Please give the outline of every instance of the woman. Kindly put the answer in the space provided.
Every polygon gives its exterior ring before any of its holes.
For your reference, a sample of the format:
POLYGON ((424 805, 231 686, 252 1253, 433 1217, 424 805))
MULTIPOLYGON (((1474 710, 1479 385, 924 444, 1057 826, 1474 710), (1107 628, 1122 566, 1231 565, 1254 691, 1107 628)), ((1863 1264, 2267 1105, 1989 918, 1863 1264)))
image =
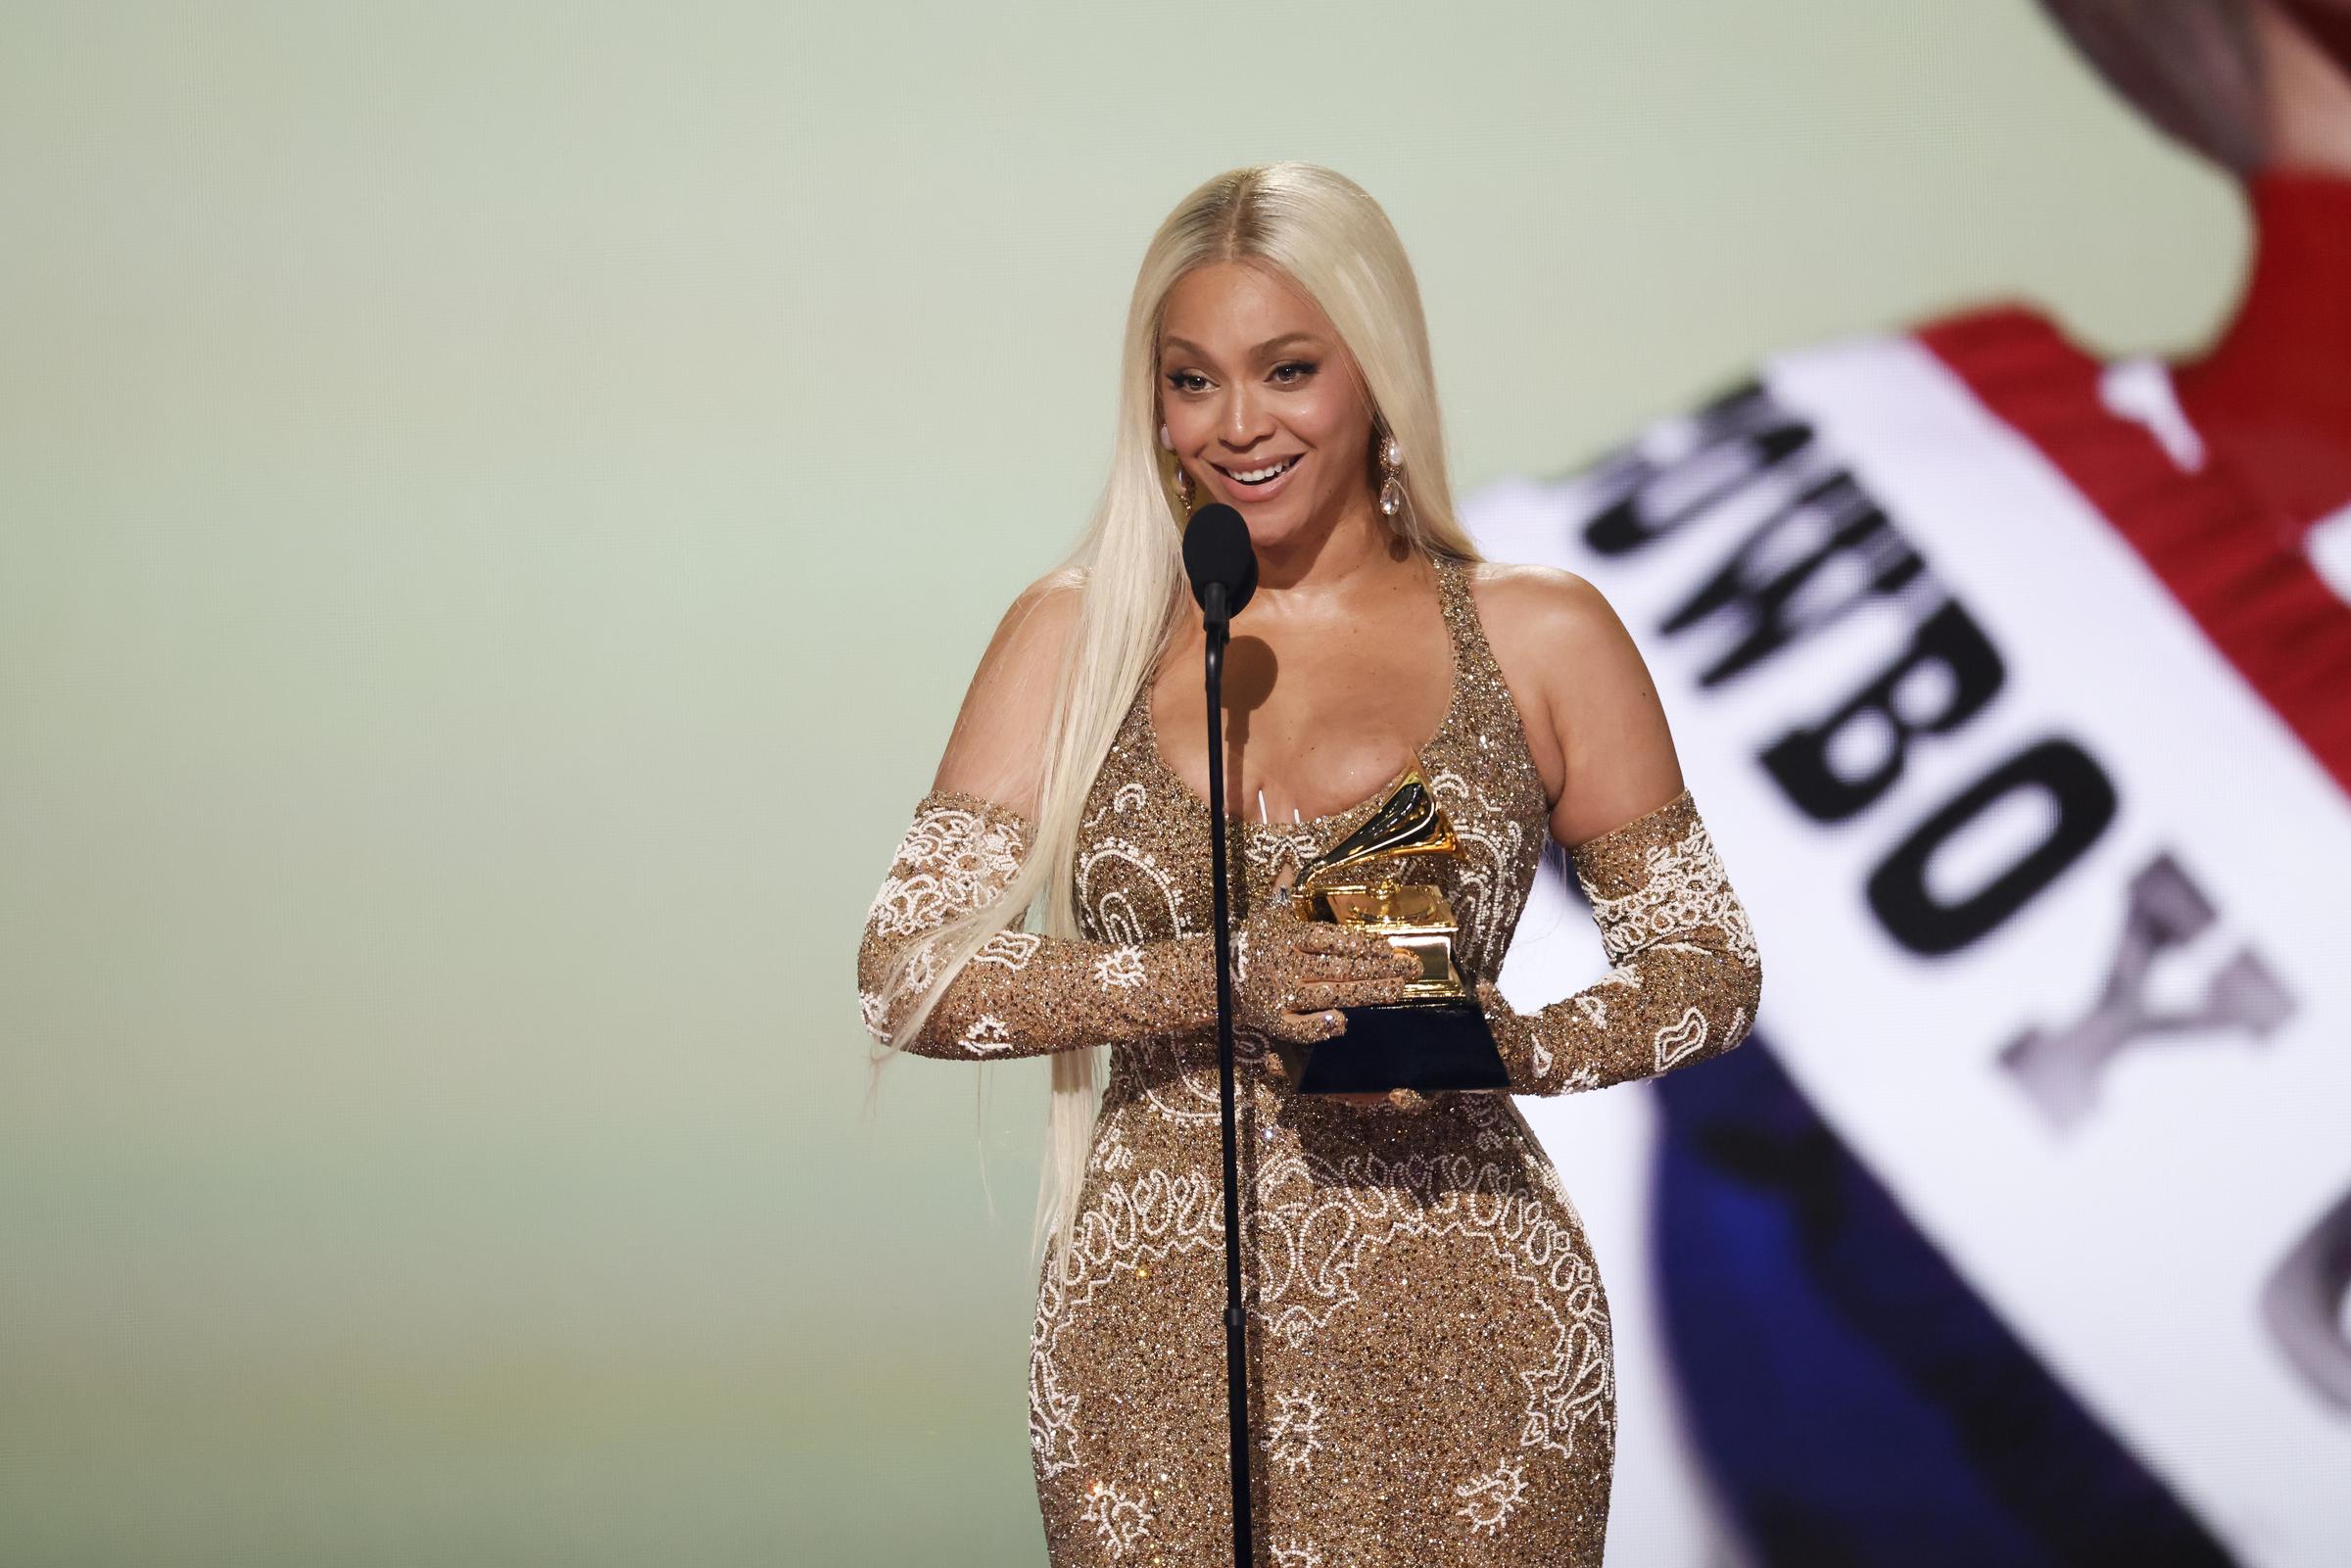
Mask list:
POLYGON ((1202 631, 1180 568, 1180 528, 1195 504, 1229 502, 1247 522, 1261 577, 1227 653, 1222 721, 1232 830, 1237 1098, 1255 1520, 1266 1561, 1285 1565, 1600 1564, 1613 1450, 1613 1394, 1607 1303, 1573 1205, 1507 1094, 1298 1096, 1276 1046, 1344 1050, 1342 1008, 1397 999, 1411 964, 1375 938, 1297 919, 1278 893, 1301 862, 1355 829, 1415 759, 1453 820, 1463 852, 1434 874, 1462 923, 1458 948, 1520 1094, 1580 1091, 1695 1063, 1731 1048, 1752 1021, 1761 977, 1752 930, 1708 841, 1638 651, 1595 589, 1572 573, 1485 565, 1453 515, 1417 285, 1386 215, 1357 185, 1315 166, 1276 163, 1221 175, 1187 197, 1152 240, 1129 308, 1114 470, 1095 521, 1067 563, 1017 598, 984 654, 936 773, 869 916, 858 967, 866 1022, 888 1046, 973 1062, 1050 1053, 1054 1096, 1031 1389, 1033 1463, 1053 1564, 1230 1562, 1220 1070, 1216 1043, 1202 631), (1614 966, 1594 985, 1532 1014, 1515 1011, 1492 984, 1548 837, 1569 853, 1614 966), (1096 1047, 1108 1047, 1108 1081, 1095 1111, 1096 1047))

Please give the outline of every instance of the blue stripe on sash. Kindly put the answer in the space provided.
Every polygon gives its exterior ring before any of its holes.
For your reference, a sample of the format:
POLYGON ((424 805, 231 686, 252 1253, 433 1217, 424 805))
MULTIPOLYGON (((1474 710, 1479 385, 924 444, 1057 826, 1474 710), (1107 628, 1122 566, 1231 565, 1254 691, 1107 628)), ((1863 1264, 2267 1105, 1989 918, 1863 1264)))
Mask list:
POLYGON ((1792 1568, 2055 1568, 2059 1565, 2223 1565, 2234 1560, 2172 1494, 2050 1375, 1956 1272, 1809 1105, 1758 1032, 1727 1057, 1657 1079, 1662 1130, 1656 1168, 1656 1264, 1664 1323, 1691 1434, 1761 1563, 1792 1568))

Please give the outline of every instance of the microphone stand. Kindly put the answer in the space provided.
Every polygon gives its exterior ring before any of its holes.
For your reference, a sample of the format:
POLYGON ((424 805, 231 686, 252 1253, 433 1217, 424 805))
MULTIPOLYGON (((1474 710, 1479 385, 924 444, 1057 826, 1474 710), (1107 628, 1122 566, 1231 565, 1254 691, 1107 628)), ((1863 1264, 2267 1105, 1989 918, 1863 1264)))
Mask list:
POLYGON ((1225 1326, 1234 1554, 1235 1568, 1254 1568, 1253 1530, 1250 1502, 1250 1439, 1246 1392, 1246 1326, 1240 1267, 1235 1069, 1230 971, 1229 909, 1221 708, 1222 664, 1229 626, 1225 585, 1212 582, 1205 590, 1205 671, 1207 705, 1213 923, 1221 1086, 1226 1281, 1225 1326))

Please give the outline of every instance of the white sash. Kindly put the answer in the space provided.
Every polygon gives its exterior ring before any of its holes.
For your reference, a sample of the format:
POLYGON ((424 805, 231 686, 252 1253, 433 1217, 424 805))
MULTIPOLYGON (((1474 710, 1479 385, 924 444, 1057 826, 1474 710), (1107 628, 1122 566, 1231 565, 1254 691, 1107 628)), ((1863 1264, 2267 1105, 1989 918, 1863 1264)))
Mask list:
MULTIPOLYGON (((1501 482, 1469 499, 1463 516, 1488 556, 1569 567, 1598 585, 1637 638, 1666 707, 1686 775, 1756 927, 1767 974, 1760 1025, 1813 1103, 1997 1313, 2094 1414, 2247 1563, 2304 1568, 2351 1564, 2351 1407, 2331 1397, 2265 1311, 2265 1292, 2325 1212, 2351 1196, 2351 802, 2214 647, 2108 521, 1915 341, 1845 342, 1773 359, 1760 376, 1767 398, 1817 432, 1811 450, 1768 478, 1742 480, 1725 448, 1706 457, 1700 415, 1660 422, 1639 444, 1668 470, 1648 488, 1649 507, 1688 518, 1645 549, 1599 554, 1583 525, 1622 497, 1615 462, 1559 483, 1501 482), (2113 819, 2013 914, 1950 953, 1921 954, 1893 939, 1865 889, 1911 832, 1987 774, 2047 742, 2112 784, 2113 819), (1776 510, 1842 467, 1924 563, 1917 579, 1708 689, 1700 677, 1750 629, 1737 605, 1672 634, 1660 628, 1776 510), (1886 673, 1938 610, 1980 629, 2003 669, 1996 695, 1949 733, 1912 736, 1892 787, 1847 821, 1813 821, 1759 759, 1886 673), (2125 974, 2126 919, 2153 938, 2136 978, 2125 974)), ((1638 1245, 1650 1096, 1633 1091, 1519 1102, 1592 1224, 1617 1320, 1626 1433, 1618 1488, 1694 1501, 1669 1426, 1634 1427, 1660 1372, 1638 1245)), ((2010 796, 1926 862, 1923 884, 1937 900, 1962 902, 2043 838, 2056 808, 2030 788, 2010 796)), ((1502 984, 1520 1005, 1548 1002, 1597 977, 1596 943, 1561 940, 1564 896, 1547 876, 1519 929, 1502 984)), ((1766 571, 1851 514, 1852 493, 1833 493, 1813 516, 1780 530, 1766 571)), ((1868 775, 1890 744, 1887 726, 1857 726, 1830 753, 1845 776, 1868 775)), ((1913 672, 1895 701, 1913 723, 1940 713, 1951 690, 1937 666, 1913 672)), ((1695 1531, 1656 1527, 1674 1557, 1695 1531)), ((1813 593, 1833 600, 1843 579, 1824 573, 1813 593)))

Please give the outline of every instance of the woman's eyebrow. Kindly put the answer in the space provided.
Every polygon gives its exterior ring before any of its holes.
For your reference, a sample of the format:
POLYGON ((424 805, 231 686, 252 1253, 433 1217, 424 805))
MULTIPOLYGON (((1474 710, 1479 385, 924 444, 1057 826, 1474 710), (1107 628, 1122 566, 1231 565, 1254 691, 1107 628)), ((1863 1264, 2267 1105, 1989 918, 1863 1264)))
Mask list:
MULTIPOLYGON (((1314 343, 1318 341, 1313 333, 1293 332, 1266 341, 1251 351, 1252 356, 1260 358, 1268 356, 1284 346, 1294 343, 1314 343)), ((1168 350, 1179 350, 1204 357, 1212 357, 1205 350, 1187 340, 1176 337, 1170 337, 1164 340, 1163 347, 1168 350)))

